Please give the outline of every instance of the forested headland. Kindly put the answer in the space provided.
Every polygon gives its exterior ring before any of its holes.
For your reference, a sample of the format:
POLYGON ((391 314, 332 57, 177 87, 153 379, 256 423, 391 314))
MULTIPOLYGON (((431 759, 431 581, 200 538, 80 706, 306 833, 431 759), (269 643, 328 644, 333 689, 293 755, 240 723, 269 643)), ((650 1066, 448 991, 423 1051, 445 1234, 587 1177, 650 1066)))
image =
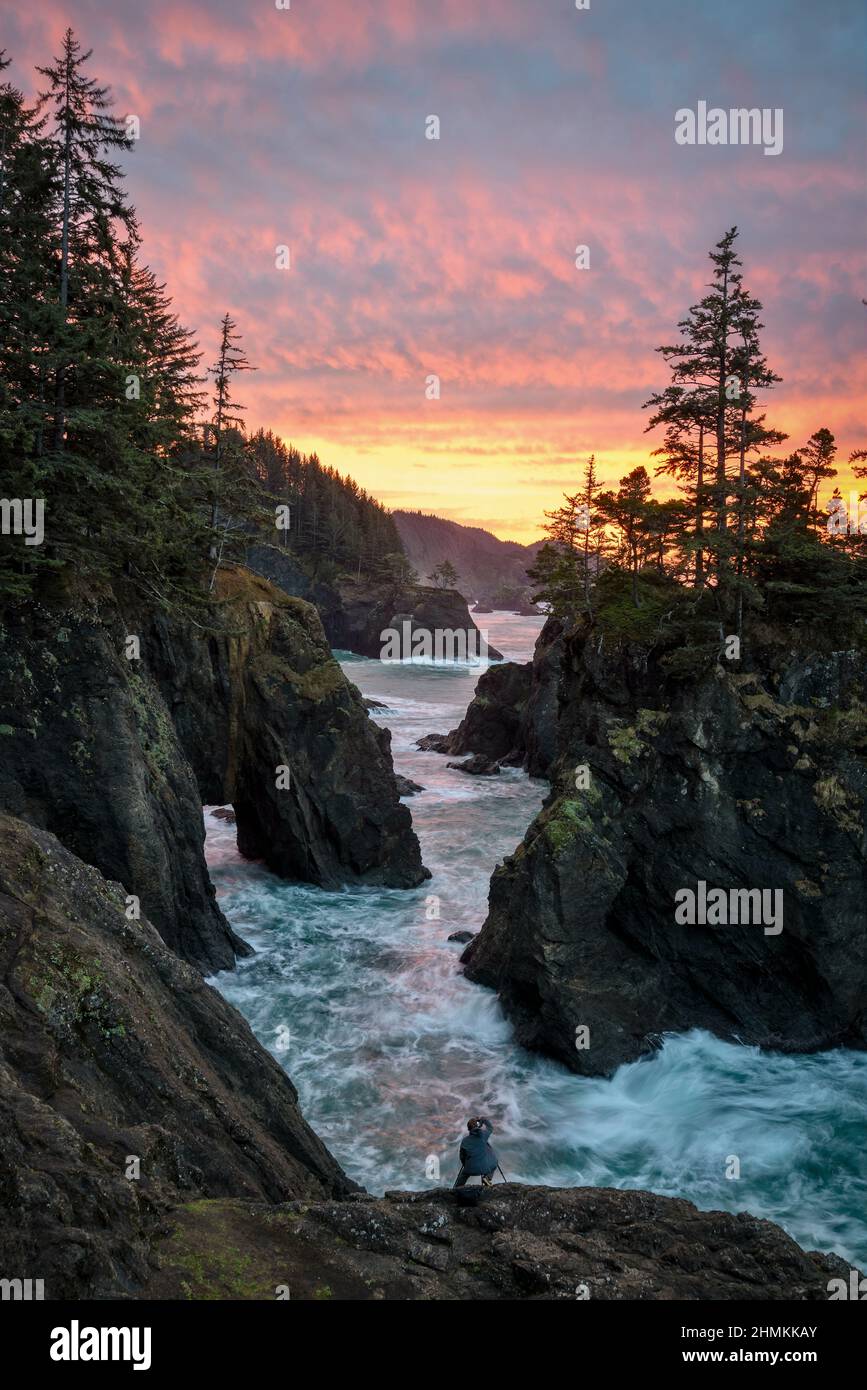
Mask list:
MULTIPOLYGON (((622 478, 616 490, 602 486, 594 455, 587 460, 580 485, 548 518, 547 541, 532 572, 537 594, 559 618, 591 620, 628 638, 679 648, 665 658, 670 669, 693 670, 723 654, 738 660, 741 642, 784 625, 793 638, 799 630, 837 643, 863 642, 867 608, 867 516, 858 494, 826 493, 839 470, 834 433, 823 424, 792 450, 787 435, 767 422, 762 401, 780 379, 766 360, 761 343, 761 305, 744 284, 736 227, 730 228, 710 253, 711 277, 705 293, 679 323, 677 341, 657 348, 670 380, 647 400, 648 430, 662 436, 654 451, 655 471, 676 483, 676 495, 661 500, 652 495, 652 474, 641 464, 622 478)), ((867 479, 867 449, 856 449, 848 459, 855 479, 867 479)))
POLYGON ((10 57, 1 53, 0 122, 0 472, 7 509, 3 531, 20 532, 21 505, 39 499, 45 536, 5 544, 0 559, 0 604, 38 593, 58 575, 88 583, 123 580, 160 608, 190 607, 206 598, 219 567, 240 559, 253 538, 293 549, 316 573, 388 574, 402 559, 402 545, 390 514, 356 483, 262 429, 248 429, 238 380, 254 366, 247 359, 238 325, 227 312, 221 319, 216 360, 206 367, 194 333, 178 320, 169 292, 143 258, 141 228, 118 159, 135 145, 127 123, 113 113, 110 92, 91 73, 91 56, 69 29, 58 55, 39 70, 39 97, 30 104, 9 76, 10 57))
MULTIPOLYGON (((69 29, 57 56, 38 69, 40 94, 31 104, 8 76, 0 88, 0 464, 6 533, 25 499, 38 499, 44 510, 44 537, 5 546, 0 559, 0 603, 26 597, 58 575, 126 581, 159 607, 191 606, 207 597, 220 567, 241 559, 253 541, 291 550, 315 577, 414 579, 393 516, 354 481, 245 419, 241 378, 252 369, 238 324, 228 312, 221 317, 216 358, 206 367, 194 333, 178 320, 169 292, 143 258, 141 230, 118 159, 135 145, 127 123, 113 113, 110 91, 91 74, 91 56, 69 29)), ((865 542, 857 496, 823 495, 838 473, 835 436, 824 423, 792 449, 785 433, 767 422, 763 399, 779 381, 762 348, 761 305, 745 286, 734 226, 710 253, 711 277, 705 293, 679 323, 676 341, 657 349, 670 378, 647 400, 656 471, 676 486, 675 496, 654 497, 650 469, 640 464, 612 488, 603 487, 591 456, 580 484, 548 518, 548 540, 531 571, 538 597, 558 616, 586 616, 643 639, 659 637, 692 651, 677 658, 687 669, 717 654, 728 636, 746 640, 759 623, 816 627, 839 641, 860 640, 867 615, 865 542)), ((849 459, 855 478, 867 478, 867 451, 859 449, 849 459)))

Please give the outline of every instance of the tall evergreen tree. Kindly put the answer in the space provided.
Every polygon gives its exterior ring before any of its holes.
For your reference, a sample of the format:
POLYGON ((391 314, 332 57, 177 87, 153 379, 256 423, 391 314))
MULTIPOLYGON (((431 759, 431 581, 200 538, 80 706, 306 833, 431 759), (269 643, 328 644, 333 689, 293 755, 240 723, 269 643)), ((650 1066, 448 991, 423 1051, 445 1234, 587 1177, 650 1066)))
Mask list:
MULTIPOLYGON (((44 135, 46 120, 26 105, 22 92, 9 81, 0 86, 0 331, 0 469, 5 497, 44 501, 44 454, 51 427, 49 345, 57 336, 59 315, 51 294, 56 270, 53 211, 55 189, 50 146, 44 135)), ((26 594, 48 559, 46 546, 26 547, 4 547, 0 563, 0 594, 26 594)), ((11 61, 2 57, 2 70, 11 61)))
POLYGON ((591 454, 585 464, 581 487, 573 494, 566 494, 560 508, 545 513, 547 520, 545 527, 549 540, 537 553, 534 564, 526 573, 558 611, 576 613, 582 609, 591 616, 593 609, 592 592, 604 552, 606 518, 597 505, 602 490, 597 475, 595 454, 591 454))
MULTIPOLYGON (((707 540, 714 553, 717 582, 723 582, 737 544, 728 531, 729 499, 733 490, 727 462, 734 455, 739 461, 737 493, 744 487, 747 456, 784 437, 764 427, 763 417, 752 419, 756 391, 773 386, 780 378, 770 370, 759 346, 761 304, 743 288, 740 260, 735 251, 738 229, 732 226, 710 254, 714 275, 706 293, 679 324, 681 342, 658 349, 671 368, 673 386, 682 388, 682 395, 660 393, 647 403, 657 407, 652 422, 674 427, 675 466, 682 463, 678 455, 684 432, 698 432, 702 446, 707 431, 712 435, 715 458, 714 476, 709 488, 716 526, 707 540)), ((700 495, 695 506, 703 511, 704 500, 700 495)))
POLYGON ((129 150, 133 147, 122 122, 111 114, 110 90, 84 74, 93 50, 83 51, 71 28, 65 31, 60 55, 48 66, 36 69, 49 83, 40 96, 40 108, 49 107, 53 114, 55 152, 62 188, 59 275, 59 305, 66 331, 58 344, 55 376, 54 451, 63 454, 66 431, 66 376, 86 351, 86 320, 83 313, 87 292, 106 293, 106 278, 115 267, 118 254, 117 223, 133 229, 135 219, 121 188, 122 170, 105 156, 112 149, 129 150))
POLYGON ((598 503, 601 512, 615 527, 618 535, 620 559, 630 574, 632 600, 636 608, 642 606, 638 585, 638 576, 648 539, 652 535, 649 512, 650 494, 650 477, 642 464, 621 479, 617 492, 608 491, 601 494, 598 503))
POLYGON ((213 380, 212 449, 211 544, 209 554, 214 563, 209 587, 213 589, 218 568, 224 555, 226 544, 233 530, 243 530, 256 513, 251 507, 253 496, 249 487, 249 471, 246 466, 243 413, 245 409, 233 396, 233 378, 238 373, 253 370, 240 343, 241 335, 236 332, 237 324, 227 311, 221 323, 221 335, 218 356, 209 373, 213 380))
POLYGON ((665 425, 664 443, 653 451, 653 456, 664 459, 655 472, 676 478, 693 506, 694 524, 691 546, 694 553, 694 587, 701 589, 705 581, 704 533, 708 506, 708 490, 706 474, 708 455, 708 442, 712 439, 715 419, 713 394, 704 387, 688 388, 682 385, 671 384, 645 402, 645 408, 653 406, 654 412, 646 427, 646 431, 665 425))

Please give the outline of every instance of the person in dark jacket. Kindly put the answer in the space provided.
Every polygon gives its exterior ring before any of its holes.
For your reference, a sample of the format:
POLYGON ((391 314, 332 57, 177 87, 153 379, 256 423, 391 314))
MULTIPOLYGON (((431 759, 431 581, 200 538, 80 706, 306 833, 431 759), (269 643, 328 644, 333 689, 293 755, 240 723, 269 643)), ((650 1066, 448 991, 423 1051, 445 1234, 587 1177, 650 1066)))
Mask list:
POLYGON ((493 1174, 499 1165, 495 1152, 488 1142, 494 1128, 486 1117, 471 1117, 467 1123, 468 1134, 462 1141, 459 1152, 461 1167, 454 1188, 463 1187, 470 1176, 480 1176, 484 1186, 492 1186, 493 1174))

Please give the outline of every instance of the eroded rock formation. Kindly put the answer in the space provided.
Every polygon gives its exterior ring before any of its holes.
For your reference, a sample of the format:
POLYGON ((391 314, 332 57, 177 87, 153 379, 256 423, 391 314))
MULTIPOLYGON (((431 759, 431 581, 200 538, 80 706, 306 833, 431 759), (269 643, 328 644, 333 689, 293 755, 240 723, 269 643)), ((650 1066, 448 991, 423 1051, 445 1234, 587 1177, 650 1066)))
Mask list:
POLYGON ((390 752, 390 733, 371 722, 359 693, 332 657, 316 609, 243 569, 222 575, 217 630, 197 642, 194 633, 161 617, 150 620, 144 645, 148 667, 160 689, 205 803, 231 802, 236 813, 239 850, 247 856, 262 859, 281 876, 332 887, 348 880, 404 888, 416 886, 426 877, 408 810, 401 803, 390 752), (287 768, 281 787, 276 769, 287 768))
POLYGON ((519 847, 492 876, 489 917, 463 956, 470 978, 496 988, 523 1044, 549 1052, 580 1073, 606 1074, 654 1047, 662 1033, 701 1026, 729 1039, 790 1051, 867 1045, 867 866, 863 805, 867 796, 867 718, 863 702, 867 661, 862 653, 773 650, 758 654, 752 671, 713 669, 689 681, 675 680, 653 654, 636 645, 581 630, 542 648, 535 663, 550 684, 552 653, 558 662, 555 716, 545 735, 555 743, 550 796, 519 847), (781 889, 785 915, 782 931, 767 934, 762 924, 678 924, 675 895, 702 882, 726 890, 781 889), (589 1028, 589 1046, 575 1046, 578 1028, 589 1028))
POLYGON ((125 886, 174 950, 206 971, 230 967, 242 947, 217 906, 204 861, 202 801, 234 803, 241 851, 263 859, 279 874, 327 886, 347 880, 410 887, 425 877, 409 811, 399 803, 387 733, 371 723, 356 691, 333 660, 315 610, 241 569, 222 574, 215 602, 192 622, 145 614, 113 593, 59 598, 50 604, 31 604, 7 611, 0 637, 0 808, 50 830, 73 852, 125 886), (140 656, 127 659, 127 638, 138 639, 140 656), (277 787, 277 768, 288 768, 288 786, 277 787))
POLYGON ((372 1199, 353 1186, 300 1115, 291 1082, 232 1007, 169 949, 148 921, 127 918, 124 889, 70 854, 55 837, 20 820, 0 814, 0 1263, 7 1278, 41 1277, 46 1299, 274 1299, 280 1287, 297 1299, 740 1299, 827 1300, 830 1279, 850 1280, 850 1269, 839 1257, 804 1251, 774 1224, 750 1216, 698 1211, 690 1202, 630 1191, 497 1186, 477 1205, 463 1206, 451 1191, 403 1192, 372 1199))
POLYGON ((366 579, 343 578, 333 583, 324 583, 310 578, 292 555, 275 547, 257 546, 249 551, 248 560, 251 569, 267 578, 288 594, 305 598, 316 605, 331 646, 374 658, 380 658, 384 644, 381 634, 390 628, 402 633, 404 621, 408 623, 411 636, 428 633, 463 633, 465 646, 470 659, 481 654, 497 662, 502 654, 494 647, 486 644, 469 611, 466 600, 457 590, 439 589, 419 584, 374 583, 366 579))

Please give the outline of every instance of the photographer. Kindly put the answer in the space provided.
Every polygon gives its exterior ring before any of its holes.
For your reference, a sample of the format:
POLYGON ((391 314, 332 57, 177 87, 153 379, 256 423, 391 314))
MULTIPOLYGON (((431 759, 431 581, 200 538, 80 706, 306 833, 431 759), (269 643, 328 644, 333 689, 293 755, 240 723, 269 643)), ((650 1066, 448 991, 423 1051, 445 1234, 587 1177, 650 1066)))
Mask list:
POLYGON ((471 1176, 479 1176, 483 1186, 491 1186, 493 1182, 493 1174, 498 1166, 498 1160, 495 1152, 488 1142, 494 1128, 486 1117, 471 1117, 467 1123, 468 1134, 462 1141, 459 1153, 461 1165, 454 1187, 463 1187, 471 1176))

